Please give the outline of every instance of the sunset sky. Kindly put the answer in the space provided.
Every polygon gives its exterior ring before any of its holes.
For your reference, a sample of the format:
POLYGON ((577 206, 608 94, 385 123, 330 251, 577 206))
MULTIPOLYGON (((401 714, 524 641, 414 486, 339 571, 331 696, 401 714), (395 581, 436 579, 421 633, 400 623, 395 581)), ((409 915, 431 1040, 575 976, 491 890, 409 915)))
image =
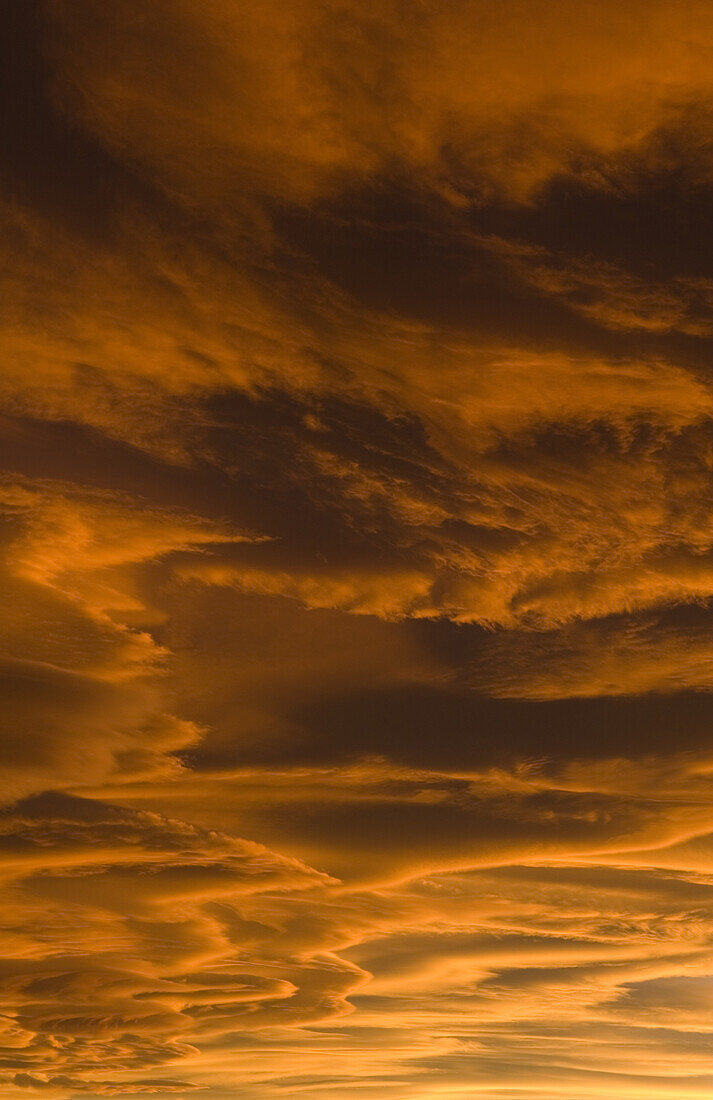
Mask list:
POLYGON ((708 0, 0 0, 0 333, 0 615, 3 736, 0 741, 0 1088, 1 1099, 320 1100, 700 1100, 713 1096, 713 4, 708 0))

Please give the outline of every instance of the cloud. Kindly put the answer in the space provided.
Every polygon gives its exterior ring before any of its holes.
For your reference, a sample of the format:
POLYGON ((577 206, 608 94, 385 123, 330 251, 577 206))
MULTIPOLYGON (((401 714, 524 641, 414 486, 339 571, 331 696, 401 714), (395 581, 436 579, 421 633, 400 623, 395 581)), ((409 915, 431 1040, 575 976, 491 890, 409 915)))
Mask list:
POLYGON ((12 1079, 13 1084, 22 1088, 34 1089, 71 1090, 77 1092, 91 1092, 100 1096, 166 1093, 173 1093, 187 1091, 193 1088, 190 1084, 168 1080, 140 1081, 129 1082, 91 1081, 84 1079, 71 1077, 64 1074, 39 1076, 25 1073, 17 1073, 12 1079))
POLYGON ((154 613, 140 599, 130 572, 143 562, 232 536, 192 518, 142 508, 110 493, 88 493, 55 482, 6 481, 1 488, 4 536, 1 568, 7 590, 0 618, 2 653, 0 664, 7 726, 1 756, 5 801, 33 791, 74 784, 79 773, 92 783, 113 773, 137 776, 181 767, 174 753, 193 743, 201 735, 196 725, 166 712, 159 683, 166 652, 141 625, 150 624, 154 613))
POLYGON ((305 200, 399 158, 438 180, 442 174, 456 195, 469 194, 467 185, 498 186, 524 198, 558 172, 577 171, 587 180, 607 179, 606 164, 646 148, 681 109, 705 97, 711 88, 704 50, 712 32, 706 4, 688 3, 684 32, 678 7, 668 0, 621 10, 612 4, 570 11, 535 0, 526 0, 508 14, 493 13, 487 4, 420 5, 407 26, 398 3, 387 3, 371 13, 346 0, 335 7, 318 2, 301 2, 287 16, 272 2, 259 9, 216 2, 199 11, 190 3, 138 15, 132 2, 102 14, 85 2, 69 20, 63 4, 56 11, 51 57, 64 78, 55 93, 58 104, 78 115, 85 127, 166 187, 199 203, 224 199, 231 173, 239 178, 241 191, 305 200), (112 56, 111 67, 97 67, 96 55, 112 56))
POLYGON ((376 1100, 477 1092, 486 1098, 709 1096, 711 797, 711 245, 711 8, 701 0, 563 4, 546 0, 325 2, 26 0, 5 12, 0 58, 0 222, 5 274, 1 301, 0 662, 4 725, 0 754, 0 1079, 4 1096, 234 1094, 262 1100, 313 1092, 334 1100, 352 1088, 376 1100))
MULTIPOLYGON (((192 1053, 191 1039, 225 1027, 227 1021, 262 1010, 274 1000, 293 999, 298 987, 263 963, 242 961, 240 945, 230 934, 230 925, 210 912, 219 900, 230 909, 242 897, 324 887, 330 880, 299 861, 277 855, 258 844, 199 829, 185 823, 63 795, 49 794, 29 799, 2 813, 2 874, 6 899, 2 935, 15 954, 2 969, 4 1021, 15 1025, 17 1040, 6 1047, 0 1064, 25 1067, 12 1081, 17 1085, 110 1093, 122 1091, 117 1083, 96 1076, 100 1071, 146 1069, 192 1053), (78 1084, 70 1071, 81 1063, 91 1073, 78 1084), (34 915, 19 933, 13 926, 19 914, 34 915)), ((130 1078, 123 1091, 160 1091, 169 1086, 160 1078, 143 1081, 130 1078)), ((315 994, 306 994, 306 1006, 314 1004, 315 994)))

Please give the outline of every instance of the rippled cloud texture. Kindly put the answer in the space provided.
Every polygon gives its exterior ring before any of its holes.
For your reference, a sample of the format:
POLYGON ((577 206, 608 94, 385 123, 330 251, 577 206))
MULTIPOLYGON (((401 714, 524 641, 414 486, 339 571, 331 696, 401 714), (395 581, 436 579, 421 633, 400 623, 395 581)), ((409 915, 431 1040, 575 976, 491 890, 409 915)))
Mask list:
POLYGON ((685 1100, 713 1093, 713 6, 703 0, 5 0, 0 7, 0 315, 0 619, 3 734, 0 744, 0 1092, 4 1098, 344 1099, 685 1100))

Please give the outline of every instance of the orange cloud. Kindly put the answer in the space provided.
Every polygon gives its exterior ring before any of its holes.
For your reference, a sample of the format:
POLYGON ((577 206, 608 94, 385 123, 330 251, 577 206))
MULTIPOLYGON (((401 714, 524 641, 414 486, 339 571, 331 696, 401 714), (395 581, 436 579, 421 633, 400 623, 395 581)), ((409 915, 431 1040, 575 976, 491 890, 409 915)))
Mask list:
POLYGON ((301 1095, 403 1100, 461 1094, 489 1100, 710 1096, 711 866, 712 428, 711 7, 699 0, 432 2, 157 0, 28 0, 5 7, 0 55, 0 215, 4 277, 0 306, 0 684, 4 724, 0 748, 0 1085, 3 1096, 242 1095, 252 1100, 301 1095))

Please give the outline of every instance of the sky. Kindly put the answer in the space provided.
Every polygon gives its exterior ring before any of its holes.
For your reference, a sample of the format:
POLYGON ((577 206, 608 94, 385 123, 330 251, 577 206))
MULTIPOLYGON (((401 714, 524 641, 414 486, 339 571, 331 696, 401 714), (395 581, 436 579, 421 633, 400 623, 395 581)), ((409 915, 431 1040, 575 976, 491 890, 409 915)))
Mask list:
POLYGON ((713 12, 708 0, 1 0, 0 7, 0 682, 0 1088, 3 1098, 209 1100, 693 1100, 713 1094, 713 12))

